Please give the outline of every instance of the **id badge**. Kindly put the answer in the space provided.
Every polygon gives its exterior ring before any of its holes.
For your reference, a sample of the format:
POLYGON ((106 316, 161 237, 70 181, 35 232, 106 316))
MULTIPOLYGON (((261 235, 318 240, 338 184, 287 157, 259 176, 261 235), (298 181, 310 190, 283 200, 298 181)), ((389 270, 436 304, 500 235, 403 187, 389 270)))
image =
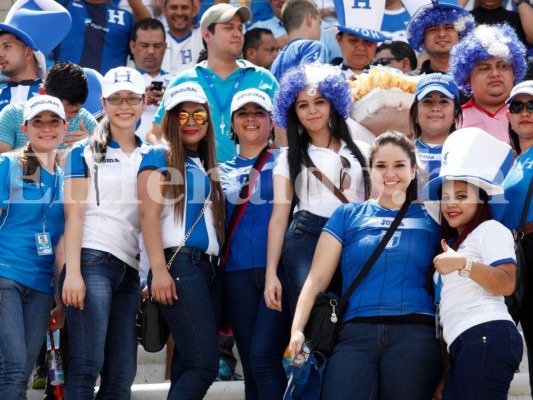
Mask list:
POLYGON ((43 232, 45 233, 40 233, 35 235, 36 244, 37 250, 38 255, 42 256, 43 255, 48 255, 53 254, 53 250, 51 242, 50 234, 47 232, 43 232))

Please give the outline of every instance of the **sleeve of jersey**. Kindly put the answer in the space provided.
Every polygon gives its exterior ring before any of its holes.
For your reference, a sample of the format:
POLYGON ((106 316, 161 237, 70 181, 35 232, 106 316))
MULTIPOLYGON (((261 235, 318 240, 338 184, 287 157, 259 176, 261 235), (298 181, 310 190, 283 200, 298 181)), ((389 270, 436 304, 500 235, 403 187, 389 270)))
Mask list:
POLYGON ((139 169, 138 174, 146 170, 155 170, 160 172, 164 175, 168 174, 167 165, 167 152, 164 146, 159 145, 152 148, 143 156, 139 169))
POLYGON ((91 113, 89 113, 86 109, 84 114, 83 112, 82 119, 83 121, 87 130, 88 130, 91 135, 93 134, 98 124, 96 120, 91 113))
POLYGON ((342 244, 343 244, 344 240, 345 230, 345 221, 347 221, 346 214, 349 209, 346 204, 338 207, 333 214, 329 219, 323 228, 323 232, 327 232, 330 234, 342 244))
POLYGON ((496 266, 505 263, 511 263, 516 265, 516 257, 514 247, 514 240, 511 231, 499 222, 492 220, 487 223, 484 230, 481 244, 483 260, 483 263, 487 265, 496 266))
POLYGON ((328 53, 327 49, 324 44, 318 41, 308 41, 307 46, 306 44, 305 54, 300 63, 305 64, 316 62, 324 63, 328 63, 328 53))
POLYGON ((9 199, 10 191, 10 158, 0 155, 0 209, 6 209, 9 199))
POLYGON ((289 169, 288 158, 288 152, 287 150, 282 150, 277 158, 273 171, 273 175, 278 175, 283 177, 287 179, 290 179, 289 169))
POLYGON ((64 179, 77 178, 86 178, 89 176, 86 161, 85 163, 84 151, 89 142, 86 140, 83 142, 73 146, 67 157, 66 163, 65 164, 64 179))
POLYGON ((0 113, 0 141, 1 141, 9 145, 13 148, 15 147, 17 134, 19 127, 17 123, 16 112, 16 108, 12 105, 6 105, 0 113))

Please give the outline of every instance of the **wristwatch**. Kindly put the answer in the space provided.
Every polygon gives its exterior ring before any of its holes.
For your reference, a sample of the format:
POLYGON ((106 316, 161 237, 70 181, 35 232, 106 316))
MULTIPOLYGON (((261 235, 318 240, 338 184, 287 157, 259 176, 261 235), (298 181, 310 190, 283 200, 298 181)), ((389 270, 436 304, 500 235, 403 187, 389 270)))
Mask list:
POLYGON ((458 270, 459 275, 462 277, 470 277, 473 261, 469 258, 467 256, 467 258, 464 269, 458 270))

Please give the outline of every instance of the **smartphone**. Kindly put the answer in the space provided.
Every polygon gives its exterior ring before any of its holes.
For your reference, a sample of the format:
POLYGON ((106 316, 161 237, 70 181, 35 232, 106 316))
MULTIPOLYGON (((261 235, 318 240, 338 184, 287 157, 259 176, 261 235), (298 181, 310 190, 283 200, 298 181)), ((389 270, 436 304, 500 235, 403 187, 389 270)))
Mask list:
POLYGON ((159 91, 161 91, 162 90, 163 82, 161 81, 152 81, 152 90, 159 91))

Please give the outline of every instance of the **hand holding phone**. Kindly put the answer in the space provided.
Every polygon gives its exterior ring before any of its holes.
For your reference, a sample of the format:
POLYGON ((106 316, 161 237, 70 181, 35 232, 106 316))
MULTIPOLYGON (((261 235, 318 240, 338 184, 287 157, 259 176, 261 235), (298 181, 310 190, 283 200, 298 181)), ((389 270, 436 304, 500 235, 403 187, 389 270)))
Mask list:
POLYGON ((152 81, 152 90, 157 91, 162 91, 163 82, 161 81, 152 81))

